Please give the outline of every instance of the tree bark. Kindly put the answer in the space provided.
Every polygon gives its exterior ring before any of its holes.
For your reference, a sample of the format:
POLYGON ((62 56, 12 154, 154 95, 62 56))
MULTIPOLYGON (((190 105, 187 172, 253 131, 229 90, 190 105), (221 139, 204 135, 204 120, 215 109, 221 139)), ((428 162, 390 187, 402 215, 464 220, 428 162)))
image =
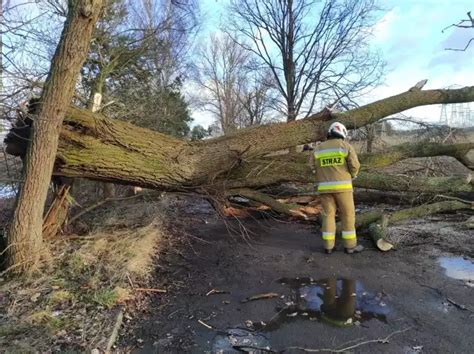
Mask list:
POLYGON ((408 158, 419 157, 449 156, 456 159, 465 166, 471 169, 474 169, 474 159, 470 152, 470 151, 474 150, 474 143, 445 144, 425 142, 420 142, 416 143, 410 143, 398 145, 385 149, 383 151, 370 154, 362 154, 358 157, 364 170, 369 170, 388 166, 397 162, 408 158))
POLYGON ((7 258, 8 264, 11 270, 19 273, 34 269, 38 266, 43 249, 42 240, 42 233, 43 211, 57 150, 59 135, 64 117, 73 95, 77 75, 86 57, 92 32, 102 7, 102 0, 70 0, 68 14, 58 47, 53 58, 49 74, 46 80, 40 102, 41 106, 38 115, 33 124, 33 133, 28 149, 24 167, 25 175, 24 183, 19 194, 15 211, 8 235, 7 258))

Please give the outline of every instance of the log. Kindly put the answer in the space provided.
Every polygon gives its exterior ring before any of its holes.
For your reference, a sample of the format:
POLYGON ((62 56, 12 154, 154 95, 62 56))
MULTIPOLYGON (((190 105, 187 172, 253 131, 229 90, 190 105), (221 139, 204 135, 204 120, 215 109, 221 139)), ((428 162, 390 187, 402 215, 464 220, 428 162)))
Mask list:
POLYGON ((474 160, 471 151, 474 150, 474 143, 444 144, 425 142, 417 142, 419 143, 403 144, 397 145, 376 153, 358 155, 363 169, 367 170, 389 166, 395 163, 408 158, 421 157, 448 156, 455 158, 461 163, 470 169, 474 169, 474 160))
MULTIPOLYGON (((389 215, 389 220, 390 224, 400 221, 408 219, 421 218, 428 215, 444 212, 466 209, 474 209, 474 202, 465 202, 453 200, 448 200, 419 206, 411 208, 399 210, 394 212, 389 215)), ((384 212, 380 210, 377 210, 357 215, 356 220, 356 229, 360 230, 368 227, 370 224, 378 222, 383 216, 384 212)))
POLYGON ((469 192, 473 191, 472 176, 470 173, 464 177, 427 177, 415 176, 393 175, 378 173, 373 173, 361 172, 358 177, 353 183, 355 187, 388 191, 429 193, 433 194, 442 193, 454 193, 469 192))
POLYGON ((394 246, 390 241, 386 239, 386 229, 389 220, 388 216, 384 214, 381 219, 369 225, 368 230, 370 236, 373 241, 378 249, 385 252, 391 250, 394 246))

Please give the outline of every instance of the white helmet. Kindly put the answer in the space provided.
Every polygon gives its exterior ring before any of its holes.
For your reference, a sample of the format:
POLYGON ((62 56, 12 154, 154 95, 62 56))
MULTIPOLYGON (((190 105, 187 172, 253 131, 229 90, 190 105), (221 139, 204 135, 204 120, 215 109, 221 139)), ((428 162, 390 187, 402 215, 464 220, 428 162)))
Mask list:
POLYGON ((331 124, 328 130, 328 134, 332 136, 337 136, 343 139, 346 139, 348 132, 346 128, 343 124, 338 122, 335 122, 331 124))

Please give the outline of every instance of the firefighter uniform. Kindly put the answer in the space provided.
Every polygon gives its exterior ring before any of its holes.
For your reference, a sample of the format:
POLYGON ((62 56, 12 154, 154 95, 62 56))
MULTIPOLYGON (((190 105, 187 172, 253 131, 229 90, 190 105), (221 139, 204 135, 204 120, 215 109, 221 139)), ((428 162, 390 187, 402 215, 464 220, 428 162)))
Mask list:
POLYGON ((325 249, 329 251, 333 249, 335 244, 336 224, 335 222, 336 210, 339 209, 339 214, 342 224, 342 238, 345 249, 352 249, 357 246, 355 226, 355 208, 353 198, 352 179, 356 177, 359 171, 360 165, 355 151, 352 146, 343 139, 336 138, 332 138, 317 146, 314 151, 313 158, 314 168, 316 176, 317 190, 321 196, 323 222, 322 229, 322 235, 324 242, 325 249))

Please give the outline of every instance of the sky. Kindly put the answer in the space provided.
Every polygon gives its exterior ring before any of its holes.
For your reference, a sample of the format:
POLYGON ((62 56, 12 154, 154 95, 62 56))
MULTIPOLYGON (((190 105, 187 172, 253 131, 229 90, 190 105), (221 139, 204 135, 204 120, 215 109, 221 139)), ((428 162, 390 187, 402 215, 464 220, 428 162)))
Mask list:
MULTIPOLYGON (((425 89, 454 87, 474 85, 474 41, 467 51, 447 51, 448 47, 463 48, 470 38, 474 38, 474 29, 466 29, 450 28, 443 32, 443 28, 467 18, 466 11, 474 11, 474 0, 378 0, 381 10, 375 29, 372 44, 375 49, 379 50, 387 66, 383 84, 372 91, 359 104, 367 103, 406 91, 420 80, 429 79, 425 89)), ((213 32, 219 32, 219 27, 225 19, 225 8, 230 0, 199 0, 202 14, 202 32, 196 44, 201 45, 213 32)), ((407 115, 433 122, 438 121, 440 116, 440 105, 415 108, 406 112, 407 115)), ((209 113, 193 109, 192 115, 194 119, 193 125, 200 124, 206 127, 213 123, 214 119, 209 113)), ((189 81, 185 87, 194 92, 199 88, 189 81)), ((10 0, 12 4, 24 2, 21 0, 10 0)), ((474 112, 474 103, 469 105, 474 112)))
MULTIPOLYGON (((387 65, 383 84, 371 92, 361 103, 367 103, 406 91, 420 80, 429 79, 424 89, 432 89, 474 85, 474 42, 465 52, 459 51, 449 51, 445 48, 463 48, 470 38, 474 37, 474 29, 466 29, 450 28, 442 32, 444 28, 463 19, 467 19, 467 11, 474 11, 474 0, 380 0, 379 4, 383 10, 374 31, 373 46, 379 50, 387 65)), ((229 0, 201 0, 201 9, 204 15, 204 36, 219 30, 219 24, 224 15, 224 8, 229 0)), ((432 122, 438 121, 440 117, 440 105, 415 108, 405 112, 406 115, 432 122)), ((213 118, 208 114, 201 112, 193 112, 194 124, 209 125, 213 118)), ((469 105, 474 111, 474 104, 469 105)))

